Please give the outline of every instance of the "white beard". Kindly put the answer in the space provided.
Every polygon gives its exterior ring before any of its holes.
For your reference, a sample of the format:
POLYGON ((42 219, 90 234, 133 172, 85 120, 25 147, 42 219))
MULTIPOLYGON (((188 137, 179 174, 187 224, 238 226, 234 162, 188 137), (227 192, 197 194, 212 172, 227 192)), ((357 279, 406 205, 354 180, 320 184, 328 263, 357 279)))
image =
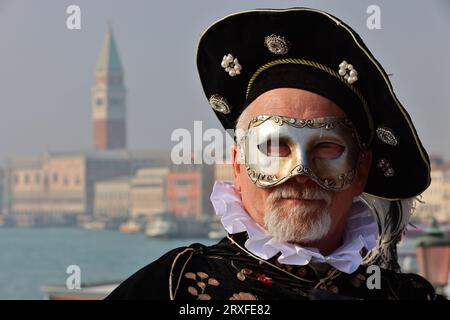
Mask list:
POLYGON ((285 186, 281 185, 271 192, 268 198, 268 206, 264 218, 265 226, 269 234, 276 240, 280 242, 297 243, 306 243, 322 239, 329 233, 331 225, 331 218, 330 209, 331 197, 329 193, 319 187, 306 187, 301 190, 296 189, 290 186, 285 186), (324 200, 319 203, 305 205, 301 204, 293 206, 283 206, 280 200, 284 198, 293 198, 309 200, 324 200))

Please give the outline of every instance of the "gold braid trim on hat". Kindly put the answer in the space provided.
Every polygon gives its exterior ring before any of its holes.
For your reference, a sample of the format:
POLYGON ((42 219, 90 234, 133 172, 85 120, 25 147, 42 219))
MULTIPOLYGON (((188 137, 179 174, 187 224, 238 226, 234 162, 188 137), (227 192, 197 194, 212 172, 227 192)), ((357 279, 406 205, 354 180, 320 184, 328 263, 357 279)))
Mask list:
POLYGON ((374 126, 367 102, 363 95, 355 86, 348 83, 335 71, 327 66, 311 60, 290 58, 286 58, 284 59, 280 59, 269 62, 258 68, 256 72, 253 74, 248 83, 246 93, 246 97, 247 99, 250 92, 254 82, 259 75, 264 71, 272 67, 279 65, 286 64, 290 64, 305 65, 319 69, 325 72, 338 79, 343 83, 358 97, 362 104, 367 117, 370 131, 370 135, 367 144, 368 146, 372 142, 374 134, 374 126))

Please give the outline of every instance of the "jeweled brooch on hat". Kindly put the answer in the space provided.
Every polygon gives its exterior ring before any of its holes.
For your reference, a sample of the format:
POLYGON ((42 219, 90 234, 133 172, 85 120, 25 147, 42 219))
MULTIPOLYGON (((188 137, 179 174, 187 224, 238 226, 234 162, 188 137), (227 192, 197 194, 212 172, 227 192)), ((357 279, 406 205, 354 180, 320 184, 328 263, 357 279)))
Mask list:
POLYGON ((386 144, 393 146, 397 146, 399 143, 399 139, 392 129, 391 129, 387 127, 378 127, 376 130, 377 135, 380 140, 386 144))
POLYGON ((266 36, 264 42, 264 44, 268 49, 271 53, 278 55, 283 55, 287 53, 288 53, 290 45, 289 41, 284 37, 278 35, 272 34, 273 35, 266 36))
POLYGON ((352 65, 348 63, 344 60, 340 65, 339 63, 339 72, 338 70, 339 75, 344 77, 345 81, 349 84, 352 84, 358 80, 357 73, 356 69, 354 69, 353 65, 352 65))
POLYGON ((238 59, 233 57, 233 55, 229 54, 225 55, 222 60, 221 65, 229 75, 233 77, 240 74, 241 69, 242 71, 242 66, 239 64, 238 59))
POLYGON ((209 103, 212 108, 218 112, 225 114, 227 114, 231 111, 228 103, 226 99, 219 95, 215 94, 209 98, 209 103))
POLYGON ((390 177, 394 176, 395 172, 395 171, 391 166, 389 162, 384 158, 382 158, 378 160, 377 167, 381 169, 385 177, 390 177))

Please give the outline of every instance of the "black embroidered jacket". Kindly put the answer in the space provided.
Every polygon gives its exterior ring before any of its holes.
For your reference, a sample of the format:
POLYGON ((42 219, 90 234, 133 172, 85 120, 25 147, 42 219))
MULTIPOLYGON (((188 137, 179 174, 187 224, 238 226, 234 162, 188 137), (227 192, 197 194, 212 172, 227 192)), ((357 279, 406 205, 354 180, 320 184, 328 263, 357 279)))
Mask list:
POLYGON ((380 279, 377 289, 376 281, 371 282, 372 272, 367 273, 367 266, 360 266, 353 274, 346 274, 331 267, 326 273, 320 273, 311 265, 301 266, 282 265, 276 261, 277 257, 267 260, 260 259, 245 249, 244 244, 247 237, 246 232, 228 236, 215 245, 207 246, 196 244, 175 249, 140 270, 126 280, 107 297, 107 299, 139 299, 162 300, 170 299, 197 300, 218 299, 222 300, 307 299, 414 299, 433 300, 438 298, 432 286, 423 278, 415 274, 396 273, 385 269, 379 269, 380 279))

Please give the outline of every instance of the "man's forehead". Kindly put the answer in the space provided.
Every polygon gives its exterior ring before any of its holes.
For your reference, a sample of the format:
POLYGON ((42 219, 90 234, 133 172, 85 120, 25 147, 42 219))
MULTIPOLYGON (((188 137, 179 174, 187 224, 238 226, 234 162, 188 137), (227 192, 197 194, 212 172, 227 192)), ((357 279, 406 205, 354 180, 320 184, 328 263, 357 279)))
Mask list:
POLYGON ((331 117, 344 117, 346 116, 345 112, 330 100, 315 93, 300 89, 292 88, 277 88, 263 93, 248 106, 246 112, 249 118, 253 118, 260 114, 273 115, 277 115, 296 118, 308 118, 331 117))

